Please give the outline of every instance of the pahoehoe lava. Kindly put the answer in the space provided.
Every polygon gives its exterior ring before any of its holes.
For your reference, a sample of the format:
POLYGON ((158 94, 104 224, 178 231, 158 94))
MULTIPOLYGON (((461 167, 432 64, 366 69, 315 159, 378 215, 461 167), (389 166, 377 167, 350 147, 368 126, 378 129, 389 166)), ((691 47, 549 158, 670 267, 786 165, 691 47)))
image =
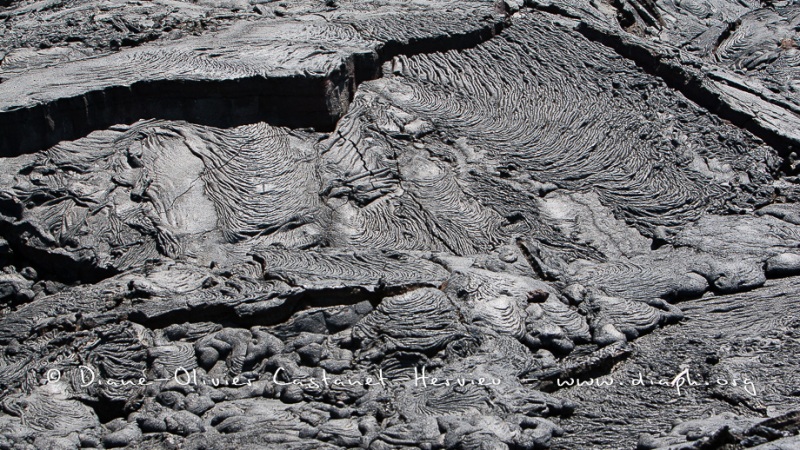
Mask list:
POLYGON ((330 131, 346 111, 359 83, 380 76, 382 63, 398 54, 412 54, 470 47, 490 38, 503 29, 505 16, 491 8, 476 8, 457 15, 444 15, 437 21, 427 15, 402 15, 386 12, 369 17, 318 19, 316 23, 289 19, 266 25, 250 24, 171 46, 142 46, 111 55, 65 64, 56 71, 49 69, 39 74, 28 73, 24 79, 12 78, 0 86, 3 106, 0 110, 0 127, 5 131, 0 138, 0 156, 13 156, 45 149, 63 140, 73 140, 109 126, 153 118, 177 120, 218 127, 229 127, 265 121, 273 125, 330 131), (398 24, 399 32, 394 34, 391 29, 375 30, 377 20, 398 24))
POLYGON ((800 213, 797 171, 800 7, 790 3, 717 0, 295 1, 229 0, 123 2, 10 0, 0 7, 0 449, 80 448, 499 449, 793 449, 799 440, 797 278, 800 274, 800 213))

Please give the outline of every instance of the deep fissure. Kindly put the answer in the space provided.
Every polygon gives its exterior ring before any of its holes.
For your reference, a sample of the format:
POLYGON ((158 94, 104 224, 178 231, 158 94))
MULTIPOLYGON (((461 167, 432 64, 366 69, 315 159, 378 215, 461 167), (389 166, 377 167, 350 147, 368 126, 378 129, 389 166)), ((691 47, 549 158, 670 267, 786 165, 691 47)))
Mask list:
POLYGON ((76 96, 0 112, 0 157, 9 157, 44 150, 64 141, 74 140, 116 124, 130 124, 141 119, 183 120, 197 124, 225 128, 261 122, 293 128, 310 128, 322 132, 331 132, 346 113, 360 83, 382 77, 382 65, 396 56, 461 50, 473 47, 498 35, 507 24, 508 15, 501 20, 490 20, 481 27, 462 33, 408 39, 407 43, 390 39, 372 52, 353 53, 337 68, 325 75, 255 76, 224 80, 146 80, 90 91, 76 96))

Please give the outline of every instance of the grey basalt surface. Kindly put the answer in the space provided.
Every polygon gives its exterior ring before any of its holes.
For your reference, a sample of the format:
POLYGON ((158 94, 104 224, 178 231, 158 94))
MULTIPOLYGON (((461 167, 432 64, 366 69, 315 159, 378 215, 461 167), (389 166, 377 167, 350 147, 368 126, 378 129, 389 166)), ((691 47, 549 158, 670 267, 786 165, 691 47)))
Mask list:
POLYGON ((710 0, 394 1, 5 1, 0 1, 0 358, 0 449, 142 448, 597 449, 800 449, 797 286, 800 269, 798 11, 796 3, 710 0))

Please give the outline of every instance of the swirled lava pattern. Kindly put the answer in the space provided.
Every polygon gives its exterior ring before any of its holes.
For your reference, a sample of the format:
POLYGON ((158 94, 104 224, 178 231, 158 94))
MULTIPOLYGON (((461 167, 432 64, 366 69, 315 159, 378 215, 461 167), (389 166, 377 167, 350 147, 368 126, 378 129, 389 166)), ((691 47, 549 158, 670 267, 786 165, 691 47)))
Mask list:
POLYGON ((201 1, 103 2, 0 0, 0 289, 0 449, 138 448, 615 449, 796 448, 798 429, 796 276, 800 275, 800 191, 798 187, 797 4, 718 0, 512 1, 201 1))

